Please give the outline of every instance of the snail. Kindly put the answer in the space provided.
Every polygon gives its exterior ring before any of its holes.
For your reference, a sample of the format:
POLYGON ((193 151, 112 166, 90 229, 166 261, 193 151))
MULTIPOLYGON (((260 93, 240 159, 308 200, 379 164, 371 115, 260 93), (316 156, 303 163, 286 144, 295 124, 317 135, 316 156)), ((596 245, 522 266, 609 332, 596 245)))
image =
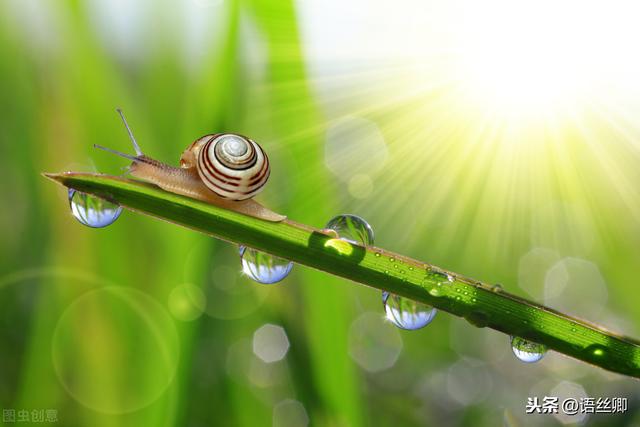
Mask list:
POLYGON ((117 109, 126 128, 136 153, 134 156, 95 144, 95 147, 128 159, 132 161, 129 170, 132 176, 145 180, 169 192, 189 197, 250 216, 273 222, 283 221, 286 217, 270 210, 252 199, 257 194, 263 189, 270 174, 268 157, 259 145, 249 138, 234 133, 222 133, 206 135, 194 141, 182 154, 179 167, 174 167, 151 158, 144 154, 137 143, 122 111, 117 109))

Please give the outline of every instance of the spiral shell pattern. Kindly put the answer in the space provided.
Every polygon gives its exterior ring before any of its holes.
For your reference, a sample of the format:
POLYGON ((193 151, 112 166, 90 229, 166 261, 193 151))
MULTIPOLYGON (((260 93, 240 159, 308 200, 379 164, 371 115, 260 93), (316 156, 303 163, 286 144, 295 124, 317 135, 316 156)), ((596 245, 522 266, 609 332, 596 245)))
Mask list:
POLYGON ((251 140, 242 136, 234 134, 221 134, 211 136, 200 149, 197 158, 197 167, 198 173, 206 186, 221 197, 233 200, 243 200, 251 198, 262 190, 270 174, 269 162, 266 154, 258 144, 251 140))

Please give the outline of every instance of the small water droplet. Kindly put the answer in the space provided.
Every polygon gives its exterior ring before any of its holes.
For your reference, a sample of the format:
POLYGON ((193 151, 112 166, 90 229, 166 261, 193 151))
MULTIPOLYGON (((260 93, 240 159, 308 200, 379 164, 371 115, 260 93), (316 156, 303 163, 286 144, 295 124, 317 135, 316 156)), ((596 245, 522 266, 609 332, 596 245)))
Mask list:
POLYGON ((409 269, 411 271, 415 270, 414 269, 414 267, 410 266, 409 269))
POLYGON ((382 255, 380 253, 376 252, 375 255, 376 257, 380 257, 382 255))
POLYGON ((503 287, 499 284, 496 284, 492 286, 491 290, 494 292, 498 293, 503 291, 503 287))
POLYGON ((72 214, 81 224, 94 228, 102 228, 110 225, 115 222, 122 212, 122 207, 97 197, 71 189, 69 189, 68 194, 69 201, 72 214))
POLYGON ((442 287, 441 283, 437 283, 436 285, 429 288, 428 292, 433 296, 440 297, 443 293, 442 287))
POLYGON ((291 261, 249 248, 240 245, 239 251, 242 265, 243 273, 256 282, 263 284, 273 284, 282 280, 291 272, 293 265, 291 261))
POLYGON ((532 342, 519 337, 511 336, 511 344, 514 355, 520 360, 526 363, 531 363, 536 362, 542 359, 547 350, 545 345, 532 342))
POLYGON ((398 264, 394 264, 394 268, 398 269, 396 268, 398 268, 398 264))
MULTIPOLYGON (((325 229, 331 229, 338 233, 339 238, 356 244, 360 244, 366 246, 372 245, 374 241, 374 233, 370 225, 362 218, 355 215, 348 214, 344 214, 333 217, 325 226, 325 229)), ((375 256, 379 256, 377 252, 375 256)))
POLYGON ((394 263, 392 262, 395 262, 395 258, 394 257, 390 257, 389 261, 390 259, 390 262, 394 263))
POLYGON ((425 280, 432 281, 442 284, 449 284, 453 282, 454 278, 450 275, 437 271, 431 268, 427 268, 425 276, 425 280))
POLYGON ((396 326, 402 329, 409 330, 415 330, 423 327, 430 323, 436 315, 437 311, 434 307, 403 297, 384 291, 382 293, 382 299, 386 317, 390 321, 396 326))

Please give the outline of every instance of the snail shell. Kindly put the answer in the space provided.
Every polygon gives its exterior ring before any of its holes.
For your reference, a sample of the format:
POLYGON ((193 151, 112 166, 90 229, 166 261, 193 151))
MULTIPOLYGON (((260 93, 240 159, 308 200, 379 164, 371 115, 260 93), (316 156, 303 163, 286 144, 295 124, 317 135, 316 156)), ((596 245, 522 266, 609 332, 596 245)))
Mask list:
POLYGON ((207 187, 222 198, 239 201, 248 199, 253 197, 261 191, 269 178, 270 170, 268 158, 266 154, 259 145, 249 138, 236 134, 226 133, 203 136, 189 146, 182 156, 180 161, 182 168, 191 168, 195 166, 202 181, 207 187))
POLYGON ((277 222, 282 221, 287 218, 250 199, 262 190, 270 175, 269 162, 266 154, 259 145, 250 139, 240 135, 227 133, 207 135, 196 140, 182 153, 179 169, 149 157, 144 154, 137 143, 122 111, 117 109, 128 132, 136 155, 132 155, 95 144, 96 148, 104 150, 132 161, 128 171, 132 176, 148 181, 169 192, 196 199, 250 216, 268 221, 277 222))

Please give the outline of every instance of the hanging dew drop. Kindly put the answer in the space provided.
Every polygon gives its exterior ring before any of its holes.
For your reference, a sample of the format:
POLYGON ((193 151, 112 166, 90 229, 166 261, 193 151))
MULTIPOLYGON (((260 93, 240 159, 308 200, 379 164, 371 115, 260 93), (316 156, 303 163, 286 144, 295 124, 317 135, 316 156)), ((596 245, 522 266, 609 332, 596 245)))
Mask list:
POLYGON ((355 215, 348 214, 344 214, 333 217, 325 226, 325 230, 332 230, 336 232, 339 238, 349 242, 366 246, 372 245, 374 240, 374 233, 370 225, 362 218, 355 215))
POLYGON ((267 254, 244 246, 240 246, 239 251, 241 259, 243 273, 256 282, 263 284, 274 284, 284 279, 291 271, 293 267, 293 262, 285 259, 267 254))
POLYGON ((407 330, 414 330, 422 328, 431 322, 435 316, 437 311, 434 307, 383 291, 382 296, 383 305, 387 319, 399 328, 407 330))
POLYGON ((110 225, 115 222, 122 212, 122 207, 116 204, 107 201, 103 199, 80 192, 73 189, 69 189, 68 196, 70 207, 72 214, 80 223, 86 226, 94 228, 102 228, 110 225))
POLYGON ((542 359, 547 350, 545 345, 529 341, 519 337, 511 336, 511 345, 514 355, 520 360, 526 363, 533 363, 542 359))

